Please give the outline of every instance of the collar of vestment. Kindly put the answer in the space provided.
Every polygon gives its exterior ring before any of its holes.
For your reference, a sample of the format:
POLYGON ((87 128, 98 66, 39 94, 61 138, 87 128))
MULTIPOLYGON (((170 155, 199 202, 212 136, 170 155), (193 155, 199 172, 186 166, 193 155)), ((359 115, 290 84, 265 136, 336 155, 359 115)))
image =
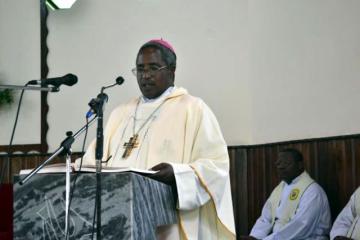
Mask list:
POLYGON ((172 93, 175 87, 176 86, 171 86, 165 90, 161 95, 156 98, 154 98, 150 99, 144 96, 143 95, 140 99, 142 104, 143 103, 150 103, 160 101, 164 99, 172 93))
POLYGON ((132 135, 127 142, 123 145, 125 149, 122 158, 125 159, 129 157, 134 149, 139 147, 140 145, 139 133, 145 126, 153 120, 154 115, 163 105, 166 101, 172 98, 186 93, 185 89, 173 87, 170 87, 157 98, 152 99, 148 99, 144 97, 140 97, 137 102, 134 114, 133 121, 133 130, 132 135), (149 107, 153 108, 146 118, 142 122, 141 120, 137 129, 136 127, 138 121, 137 117, 138 109, 142 106, 146 108, 149 107))
POLYGON ((280 183, 273 191, 270 196, 269 200, 271 204, 271 210, 272 222, 274 225, 275 221, 277 225, 281 227, 288 223, 293 216, 294 216, 299 204, 302 195, 306 190, 314 181, 308 174, 305 170, 304 172, 297 177, 289 184, 284 181, 280 182, 280 183), (275 218, 277 209, 279 207, 281 202, 282 210, 281 216, 277 216, 277 221, 275 218), (285 196, 284 202, 281 201, 284 189, 288 190, 283 194, 289 194, 285 196))
POLYGON ((171 86, 160 95, 159 97, 152 99, 145 98, 144 96, 140 96, 138 102, 139 100, 141 104, 145 103, 160 102, 167 100, 171 98, 177 97, 188 93, 186 89, 181 87, 173 86, 171 86))
POLYGON ((289 184, 285 181, 282 182, 286 185, 289 186, 296 184, 299 180, 300 182, 300 178, 301 179, 303 175, 307 174, 306 171, 303 171, 300 175, 293 179, 291 183, 289 184))

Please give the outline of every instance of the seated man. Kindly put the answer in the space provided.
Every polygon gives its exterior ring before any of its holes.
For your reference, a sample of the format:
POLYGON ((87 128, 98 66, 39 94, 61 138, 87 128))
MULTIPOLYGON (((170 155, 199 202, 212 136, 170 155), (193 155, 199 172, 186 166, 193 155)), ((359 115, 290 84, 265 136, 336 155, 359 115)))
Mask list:
POLYGON ((335 221, 331 230, 330 235, 331 239, 338 240, 344 240, 348 239, 349 240, 353 239, 355 240, 360 239, 360 186, 351 197, 348 203, 338 216, 335 221))
POLYGON ((273 191, 263 207, 262 213, 251 231, 250 236, 246 237, 242 237, 242 239, 264 239, 268 240, 273 239, 285 240, 296 239, 328 239, 328 235, 331 227, 331 216, 327 196, 323 190, 308 174, 304 169, 303 158, 301 153, 294 149, 285 149, 279 153, 276 165, 279 176, 282 181, 273 191))

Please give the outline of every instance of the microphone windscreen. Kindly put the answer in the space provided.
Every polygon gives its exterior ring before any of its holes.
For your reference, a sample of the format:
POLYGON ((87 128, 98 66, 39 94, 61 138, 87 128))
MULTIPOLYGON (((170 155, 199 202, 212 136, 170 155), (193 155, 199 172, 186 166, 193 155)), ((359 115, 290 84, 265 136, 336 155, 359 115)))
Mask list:
POLYGON ((63 84, 68 85, 66 86, 71 86, 77 83, 78 80, 76 75, 70 73, 66 75, 63 78, 63 84))
POLYGON ((116 78, 116 83, 119 85, 123 84, 124 80, 125 79, 121 76, 120 76, 116 78))

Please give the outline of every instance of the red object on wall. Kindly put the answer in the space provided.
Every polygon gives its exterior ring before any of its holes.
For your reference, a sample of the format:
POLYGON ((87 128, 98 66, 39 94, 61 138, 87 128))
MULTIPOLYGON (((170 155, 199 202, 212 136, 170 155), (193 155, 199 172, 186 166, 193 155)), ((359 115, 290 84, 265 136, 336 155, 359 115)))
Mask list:
POLYGON ((1 184, 0 187, 0 195, 1 199, 0 210, 0 240, 9 240, 13 239, 13 188, 12 190, 13 185, 11 184, 1 184))

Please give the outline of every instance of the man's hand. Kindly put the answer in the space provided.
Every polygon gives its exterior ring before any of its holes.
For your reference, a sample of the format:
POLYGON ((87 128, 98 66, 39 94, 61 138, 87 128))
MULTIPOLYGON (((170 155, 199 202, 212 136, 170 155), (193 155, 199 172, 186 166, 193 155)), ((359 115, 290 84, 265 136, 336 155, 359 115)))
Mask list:
POLYGON ((151 168, 150 170, 159 171, 156 173, 148 176, 151 178, 169 185, 175 185, 176 183, 173 169, 171 165, 167 163, 161 163, 151 168))
POLYGON ((240 238, 238 239, 243 240, 259 240, 257 238, 250 236, 240 236, 240 238))
POLYGON ((333 239, 336 240, 352 240, 354 239, 343 236, 337 236, 333 239))
POLYGON ((177 191, 176 182, 174 173, 173 169, 171 165, 167 163, 161 163, 151 168, 150 170, 158 171, 157 173, 149 175, 147 176, 155 180, 162 182, 171 186, 172 188, 173 195, 174 199, 174 203, 176 204, 178 196, 177 191))

